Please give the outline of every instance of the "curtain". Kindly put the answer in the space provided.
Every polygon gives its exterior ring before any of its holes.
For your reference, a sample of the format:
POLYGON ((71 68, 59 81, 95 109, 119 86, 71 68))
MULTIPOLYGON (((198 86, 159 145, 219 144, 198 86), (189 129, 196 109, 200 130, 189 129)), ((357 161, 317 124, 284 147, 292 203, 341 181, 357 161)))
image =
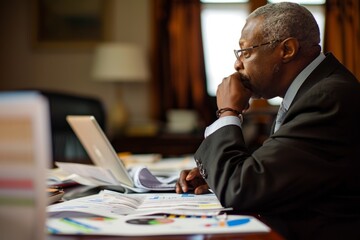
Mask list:
MULTIPOLYGON (((215 118, 214 109, 216 109, 216 102, 206 94, 206 79, 201 32, 201 5, 200 0, 152 0, 152 14, 153 18, 152 27, 152 45, 151 49, 152 63, 152 117, 164 121, 166 117, 166 112, 170 109, 192 109, 197 111, 202 121, 206 125, 210 124, 215 118)), ((331 51, 360 80, 360 37, 359 28, 360 0, 326 0, 326 15, 324 51, 331 51)), ((250 5, 251 11, 260 6, 266 4, 266 0, 251 0, 250 5)))
POLYGON ((206 92, 206 81, 201 32, 201 4, 199 0, 153 0, 153 42, 152 46, 153 92, 153 114, 156 119, 166 120, 166 111, 170 109, 192 109, 197 111, 203 123, 207 125, 212 121, 208 106, 209 97, 206 92))
POLYGON ((360 30, 359 26, 360 22, 360 1, 356 0, 326 0, 326 13, 325 36, 325 42, 324 47, 326 51, 331 51, 358 79, 360 82, 360 30))
POLYGON ((267 4, 267 0, 249 0, 250 6, 250 12, 251 12, 258 8, 259 7, 260 7, 267 4))

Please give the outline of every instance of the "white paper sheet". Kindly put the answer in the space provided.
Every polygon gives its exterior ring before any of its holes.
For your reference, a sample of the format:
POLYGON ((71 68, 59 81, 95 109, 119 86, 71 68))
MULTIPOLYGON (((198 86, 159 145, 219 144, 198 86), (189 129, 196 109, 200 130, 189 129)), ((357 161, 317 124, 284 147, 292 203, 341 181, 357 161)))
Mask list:
POLYGON ((126 215, 144 215, 161 213, 174 214, 189 214, 190 212, 194 215, 216 215, 222 210, 230 210, 228 209, 224 209, 214 194, 207 194, 201 195, 168 193, 125 194, 107 190, 103 190, 98 194, 72 200, 48 206, 47 210, 49 217, 60 216, 73 216, 94 215, 106 217, 116 217, 126 215))
POLYGON ((186 218, 173 218, 161 216, 143 216, 139 217, 129 216, 114 218, 65 218, 49 219, 47 223, 47 229, 49 233, 63 234, 96 235, 129 236, 173 235, 199 234, 236 233, 265 232, 269 232, 270 228, 255 218, 250 216, 238 215, 229 215, 226 220, 219 220, 217 217, 203 218, 190 217, 186 218))
POLYGON ((104 190, 98 194, 61 203, 49 206, 47 210, 49 217, 47 223, 47 229, 49 234, 65 234, 129 236, 170 235, 232 233, 265 232, 271 231, 267 226, 255 218, 249 216, 218 214, 230 209, 224 209, 214 194, 199 195, 167 193, 125 194, 104 190))
POLYGON ((104 168, 92 165, 74 163, 56 162, 56 165, 63 171, 68 172, 72 176, 71 179, 81 184, 86 185, 92 186, 115 185, 120 185, 129 189, 135 192, 145 192, 150 190, 159 191, 166 191, 175 189, 175 182, 179 175, 160 178, 155 176, 145 167, 141 166, 133 167, 129 172, 129 174, 132 178, 134 182, 135 187, 131 188, 123 185, 118 181, 115 178, 109 169, 104 168))

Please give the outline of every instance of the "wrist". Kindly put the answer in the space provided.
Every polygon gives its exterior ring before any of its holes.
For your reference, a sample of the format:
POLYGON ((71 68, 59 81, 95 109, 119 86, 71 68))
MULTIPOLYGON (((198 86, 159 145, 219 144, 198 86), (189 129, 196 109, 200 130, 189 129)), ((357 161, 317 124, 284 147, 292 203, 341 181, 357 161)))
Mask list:
POLYGON ((243 121, 243 117, 240 111, 239 111, 235 109, 226 107, 227 108, 221 108, 216 111, 216 115, 218 118, 226 116, 237 116, 240 120, 241 124, 243 121))

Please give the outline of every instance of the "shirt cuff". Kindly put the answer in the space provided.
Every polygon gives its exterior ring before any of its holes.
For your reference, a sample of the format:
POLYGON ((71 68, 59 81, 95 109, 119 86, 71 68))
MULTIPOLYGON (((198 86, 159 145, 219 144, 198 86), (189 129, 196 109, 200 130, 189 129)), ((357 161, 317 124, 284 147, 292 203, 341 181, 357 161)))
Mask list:
POLYGON ((241 129, 241 123, 240 119, 236 116, 226 116, 222 117, 217 120, 205 129, 205 133, 204 134, 205 138, 206 138, 220 128, 229 125, 235 125, 240 127, 241 129))

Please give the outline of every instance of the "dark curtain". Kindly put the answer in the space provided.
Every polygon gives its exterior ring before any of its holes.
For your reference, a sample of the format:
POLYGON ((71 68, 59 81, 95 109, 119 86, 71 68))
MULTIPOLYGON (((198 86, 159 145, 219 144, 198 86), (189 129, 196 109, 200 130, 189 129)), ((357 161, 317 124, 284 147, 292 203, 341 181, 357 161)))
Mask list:
POLYGON ((197 111, 203 124, 208 124, 213 120, 210 111, 209 104, 209 98, 206 92, 206 82, 201 30, 201 5, 199 0, 153 0, 153 42, 152 51, 153 87, 153 114, 156 119, 165 120, 166 116, 166 111, 170 109, 193 109, 197 111))
POLYGON ((356 0, 326 0, 326 14, 325 37, 325 51, 331 51, 357 78, 360 82, 360 27, 359 29, 360 21, 360 1, 356 0))
POLYGON ((250 12, 251 12, 258 8, 259 7, 260 7, 267 4, 267 0, 249 0, 250 6, 250 12))

